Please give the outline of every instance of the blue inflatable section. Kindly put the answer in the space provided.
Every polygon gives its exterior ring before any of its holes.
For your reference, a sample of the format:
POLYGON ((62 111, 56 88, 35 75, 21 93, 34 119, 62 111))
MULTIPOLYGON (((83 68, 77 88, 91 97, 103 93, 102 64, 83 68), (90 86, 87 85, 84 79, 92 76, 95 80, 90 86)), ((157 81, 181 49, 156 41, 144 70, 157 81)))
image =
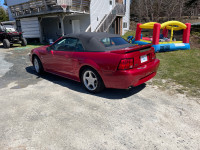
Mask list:
MULTIPOLYGON (((169 51, 184 50, 189 50, 190 48, 190 44, 188 43, 170 43, 168 44, 162 44, 156 45, 152 45, 153 48, 154 46, 155 52, 165 52, 169 51)), ((135 41, 135 39, 133 39, 133 36, 129 36, 128 39, 130 41, 132 40, 131 44, 132 42, 132 44, 141 45, 145 45, 150 44, 150 43, 142 41, 135 41)))
POLYGON ((133 39, 133 36, 128 36, 127 40, 130 41, 133 39))
POLYGON ((133 39, 132 42, 132 44, 143 45, 151 44, 151 43, 140 41, 135 41, 135 39, 133 39))
POLYGON ((171 44, 166 44, 152 45, 153 48, 154 46, 155 52, 164 52, 169 51, 184 50, 189 50, 190 48, 190 44, 188 43, 169 43, 171 44))

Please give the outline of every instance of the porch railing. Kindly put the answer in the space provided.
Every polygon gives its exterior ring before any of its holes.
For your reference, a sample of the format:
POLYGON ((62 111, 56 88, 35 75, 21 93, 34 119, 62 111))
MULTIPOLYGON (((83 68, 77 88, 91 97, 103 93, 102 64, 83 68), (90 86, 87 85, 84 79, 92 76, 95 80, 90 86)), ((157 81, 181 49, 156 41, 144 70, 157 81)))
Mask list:
POLYGON ((125 6, 125 5, 118 3, 116 5, 108 15, 103 18, 99 25, 96 29, 95 32, 107 32, 109 28, 110 27, 117 16, 124 16, 126 11, 125 6))
MULTIPOLYGON (((30 0, 30 1, 16 5, 10 6, 10 9, 12 14, 14 18, 20 18, 30 16, 41 15, 51 13, 60 13, 64 12, 64 11, 60 5, 58 5, 58 1, 56 0, 30 0)), ((67 5, 66 12, 82 12, 89 13, 90 7, 90 0, 69 0, 71 1, 71 5, 67 5)))

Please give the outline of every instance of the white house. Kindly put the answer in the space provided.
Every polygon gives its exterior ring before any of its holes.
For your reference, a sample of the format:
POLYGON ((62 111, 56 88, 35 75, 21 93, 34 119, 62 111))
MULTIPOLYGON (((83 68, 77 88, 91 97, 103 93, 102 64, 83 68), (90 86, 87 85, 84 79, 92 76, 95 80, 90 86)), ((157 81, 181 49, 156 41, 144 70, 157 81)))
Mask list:
POLYGON ((16 24, 17 28, 23 32, 25 38, 38 38, 42 41, 47 41, 50 39, 56 40, 58 38, 63 35, 71 33, 88 32, 108 32, 122 35, 129 29, 130 19, 130 0, 4 0, 6 6, 7 4, 9 11, 9 16, 10 20, 16 20, 16 24))

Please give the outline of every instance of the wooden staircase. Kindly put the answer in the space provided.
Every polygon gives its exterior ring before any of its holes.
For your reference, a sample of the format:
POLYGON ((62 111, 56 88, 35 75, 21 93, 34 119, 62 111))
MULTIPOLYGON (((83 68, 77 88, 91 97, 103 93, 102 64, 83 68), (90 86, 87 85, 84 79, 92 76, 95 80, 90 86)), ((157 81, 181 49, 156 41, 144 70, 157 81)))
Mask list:
POLYGON ((124 16, 125 14, 125 9, 126 11, 125 6, 125 5, 118 3, 117 3, 115 7, 111 10, 111 12, 102 19, 100 23, 97 27, 95 31, 96 32, 108 32, 109 27, 111 26, 113 22, 116 18, 118 16, 124 16))

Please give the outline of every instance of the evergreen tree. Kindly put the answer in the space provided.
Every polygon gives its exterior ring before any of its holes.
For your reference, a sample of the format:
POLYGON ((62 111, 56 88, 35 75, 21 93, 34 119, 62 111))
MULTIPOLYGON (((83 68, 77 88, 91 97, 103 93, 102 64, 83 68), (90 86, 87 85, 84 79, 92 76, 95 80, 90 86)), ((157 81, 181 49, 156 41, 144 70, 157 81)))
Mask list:
POLYGON ((0 7, 0 22, 7 21, 9 20, 7 11, 2 7, 0 7))

